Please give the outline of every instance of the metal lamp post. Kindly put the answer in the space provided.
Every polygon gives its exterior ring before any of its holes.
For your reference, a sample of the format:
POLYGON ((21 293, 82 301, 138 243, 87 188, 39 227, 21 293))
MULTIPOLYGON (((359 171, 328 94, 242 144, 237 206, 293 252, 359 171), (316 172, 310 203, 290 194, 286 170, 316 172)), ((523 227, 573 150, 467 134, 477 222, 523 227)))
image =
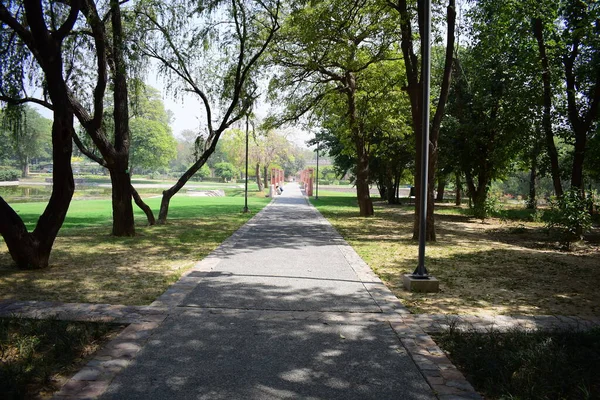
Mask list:
POLYGON ((319 182, 319 141, 317 141, 317 148, 316 152, 317 156, 316 173, 316 192, 315 199, 318 200, 319 182))
POLYGON ((245 151, 246 149, 245 160, 245 204, 244 206, 243 213, 247 213, 249 212, 248 205, 248 150, 249 146, 248 145, 249 141, 248 130, 248 116, 246 116, 246 141, 245 146, 246 144, 245 151))
POLYGON ((426 220, 427 213, 428 173, 429 151, 429 117, 430 111, 429 107, 430 91, 430 47, 431 25, 431 1, 428 0, 424 2, 424 29, 421 46, 423 52, 422 61, 422 69, 423 73, 422 84, 422 100, 421 107, 422 137, 421 160, 420 199, 419 243, 418 260, 418 265, 411 277, 419 279, 428 279, 429 275, 425 265, 426 220))

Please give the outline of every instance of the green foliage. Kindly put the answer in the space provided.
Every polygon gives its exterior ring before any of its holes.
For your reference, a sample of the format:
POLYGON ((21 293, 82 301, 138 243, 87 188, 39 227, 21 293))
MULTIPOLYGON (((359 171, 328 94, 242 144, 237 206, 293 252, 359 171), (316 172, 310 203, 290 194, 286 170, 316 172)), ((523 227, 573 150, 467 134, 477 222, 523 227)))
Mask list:
POLYGON ((35 398, 35 393, 29 392, 37 387, 50 385, 53 375, 60 372, 74 362, 87 355, 89 351, 89 346, 102 340, 117 325, 93 322, 74 322, 51 320, 37 320, 14 318, 0 318, 0 387, 0 393, 8 399, 35 398))
POLYGON ((6 167, 1 167, 0 165, 0 181, 17 181, 21 173, 20 171, 15 169, 6 167))
POLYGON ((238 172, 234 165, 228 162, 220 162, 215 165, 215 175, 223 179, 224 181, 228 181, 232 179, 238 172))
POLYGON ((12 155, 17 161, 23 172, 23 176, 26 176, 26 171, 32 158, 42 158, 51 159, 52 150, 51 137, 52 122, 48 119, 41 116, 33 107, 22 106, 10 106, 0 112, 0 118, 2 118, 2 130, 7 131, 4 135, 9 142, 12 155))
POLYGON ((492 195, 488 195, 482 202, 474 202, 471 210, 474 217, 482 220, 482 222, 488 217, 501 214, 501 210, 502 210, 497 197, 492 195))
POLYGON ((504 333, 493 330, 486 332, 478 332, 474 330, 462 332, 453 327, 436 338, 436 342, 448 353, 452 361, 469 379, 477 391, 481 392, 486 398, 543 400, 550 399, 591 399, 600 397, 600 328, 585 332, 577 331, 535 332, 520 330, 514 330, 504 333))
POLYGON ((131 145, 130 152, 130 159, 131 169, 150 169, 155 171, 161 168, 167 167, 172 160, 176 158, 177 154, 177 143, 172 135, 169 127, 160 122, 142 118, 133 118, 130 122, 131 145))
POLYGON ((547 213, 549 214, 546 226, 549 230, 557 232, 562 243, 569 249, 572 242, 583 239, 583 234, 591 229, 591 216, 588 209, 590 205, 590 201, 587 197, 582 197, 579 191, 575 189, 569 189, 561 198, 553 198, 550 203, 552 209, 547 213))

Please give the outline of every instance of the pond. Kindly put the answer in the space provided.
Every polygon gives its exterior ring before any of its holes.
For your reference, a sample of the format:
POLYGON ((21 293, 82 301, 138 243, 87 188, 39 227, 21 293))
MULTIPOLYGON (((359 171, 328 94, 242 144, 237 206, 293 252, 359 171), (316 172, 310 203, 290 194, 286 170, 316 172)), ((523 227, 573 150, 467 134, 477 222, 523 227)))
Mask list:
MULTIPOLYGON (((7 203, 40 202, 45 202, 49 200, 52 190, 52 185, 19 185, 17 186, 0 186, 0 195, 7 203)), ((75 189, 74 198, 110 198, 111 194, 111 187, 102 187, 95 185, 77 185, 75 189)))

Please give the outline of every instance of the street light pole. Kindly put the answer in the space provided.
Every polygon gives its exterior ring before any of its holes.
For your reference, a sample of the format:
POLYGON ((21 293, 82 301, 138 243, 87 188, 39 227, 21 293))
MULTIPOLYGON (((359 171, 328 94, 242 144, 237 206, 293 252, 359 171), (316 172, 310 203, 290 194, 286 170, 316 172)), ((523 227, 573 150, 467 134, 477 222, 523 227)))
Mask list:
POLYGON ((248 213, 249 212, 248 205, 248 148, 249 148, 248 144, 249 140, 248 133, 248 116, 246 116, 246 146, 245 151, 246 149, 245 160, 245 203, 243 211, 244 213, 248 213))
POLYGON ((422 124, 421 170, 420 189, 420 212, 418 265, 413 274, 413 278, 422 279, 429 279, 429 275, 425 265, 426 220, 427 216, 428 173, 429 153, 429 124, 430 78, 430 47, 431 25, 431 0, 426 0, 424 3, 424 13, 423 17, 424 29, 421 46, 423 52, 422 61, 422 69, 423 73, 422 84, 421 120, 422 124))
POLYGON ((319 141, 317 141, 317 151, 316 149, 317 155, 316 174, 316 193, 315 200, 318 200, 319 182, 319 141))

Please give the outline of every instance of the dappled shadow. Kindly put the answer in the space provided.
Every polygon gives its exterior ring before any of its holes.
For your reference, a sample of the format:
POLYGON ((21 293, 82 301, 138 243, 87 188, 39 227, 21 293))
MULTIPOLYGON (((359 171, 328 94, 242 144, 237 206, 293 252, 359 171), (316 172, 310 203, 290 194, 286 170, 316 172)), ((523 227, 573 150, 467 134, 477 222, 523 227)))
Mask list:
MULTIPOLYGON (((526 249, 512 248, 481 250, 475 249, 471 252, 429 259, 428 268, 441 282, 441 293, 426 295, 427 311, 431 313, 469 313, 477 310, 512 315, 581 315, 596 316, 600 315, 600 293, 597 289, 600 285, 600 275, 598 271, 600 258, 597 254, 574 257, 560 252, 532 252, 526 249)), ((414 296, 415 301, 419 302, 418 296, 414 296)))
MULTIPOLYGON (((349 323, 326 322, 317 318, 307 318, 304 313, 259 312, 187 308, 179 314, 170 316, 152 337, 130 367, 117 376, 102 399, 141 399, 152 398, 185 399, 271 399, 294 398, 329 399, 434 399, 431 390, 387 323, 368 321, 349 323)), ((316 305, 339 304, 347 295, 296 289, 288 293, 301 298, 314 309, 316 305)), ((274 292, 272 285, 257 282, 245 284, 245 296, 258 306, 271 303, 274 292)), ((213 285, 214 290, 234 291, 235 282, 225 279, 213 285)), ((213 275, 206 280, 219 278, 213 275)), ((233 297, 223 297, 224 302, 233 297)))
POLYGON ((194 273, 196 277, 200 276, 203 278, 183 302, 182 306, 190 306, 210 308, 222 308, 268 310, 305 311, 382 312, 362 283, 358 280, 303 276, 301 270, 297 274, 281 275, 251 274, 220 272, 194 273))

